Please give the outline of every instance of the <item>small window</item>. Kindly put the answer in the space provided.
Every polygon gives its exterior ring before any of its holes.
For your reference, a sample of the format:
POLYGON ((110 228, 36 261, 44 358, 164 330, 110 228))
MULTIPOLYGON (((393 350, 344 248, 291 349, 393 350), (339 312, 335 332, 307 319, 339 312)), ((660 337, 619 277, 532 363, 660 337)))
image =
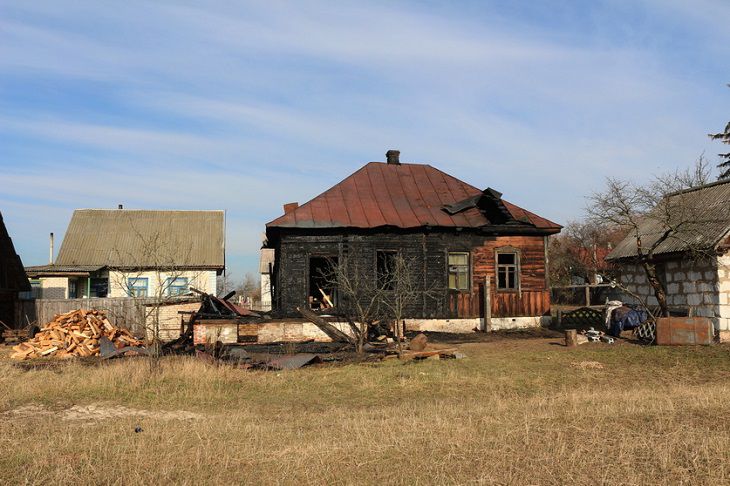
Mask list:
POLYGON ((79 298, 78 291, 78 287, 77 280, 75 279, 69 279, 68 282, 68 298, 71 299, 79 298))
POLYGON ((179 277, 173 278, 171 277, 166 279, 165 287, 167 296, 175 296, 184 294, 188 292, 188 277, 179 277))
POLYGON ((516 290, 519 284, 518 281, 518 253, 510 252, 497 253, 497 290, 516 290))
POLYGON ((397 251, 379 251, 376 252, 377 266, 377 283, 379 288, 386 290, 393 290, 395 283, 392 279, 396 269, 396 263, 397 251))
POLYGON ((450 252, 448 255, 448 283, 449 289, 460 290, 469 290, 469 253, 465 252, 450 252))
POLYGON ((127 283, 128 295, 131 297, 148 297, 148 278, 128 278, 127 283))
POLYGON ((108 296, 108 278, 91 278, 90 286, 91 290, 92 297, 104 298, 108 296))
POLYGON ((31 279, 30 281, 31 289, 30 298, 35 299, 40 299, 42 295, 42 285, 40 279, 31 279))

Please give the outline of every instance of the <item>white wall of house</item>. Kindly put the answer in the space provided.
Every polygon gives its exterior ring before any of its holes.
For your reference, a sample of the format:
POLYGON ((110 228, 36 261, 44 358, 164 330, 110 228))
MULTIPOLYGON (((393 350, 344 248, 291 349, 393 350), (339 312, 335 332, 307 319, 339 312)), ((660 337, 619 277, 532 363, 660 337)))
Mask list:
POLYGON ((270 274, 261 274, 260 286, 261 290, 261 310, 267 311, 271 309, 272 302, 271 297, 271 278, 270 274))
MULTIPOLYGON (((668 306, 688 306, 692 308, 692 315, 711 318, 716 330, 730 330, 730 256, 724 256, 716 259, 707 259, 697 260, 685 259, 665 262, 665 268, 668 306)), ((627 264, 621 266, 622 275, 621 280, 628 290, 642 297, 650 307, 658 304, 644 271, 639 264, 627 264)), ((636 299, 626 298, 627 302, 636 303, 636 299)))
POLYGON ((40 283, 40 290, 38 298, 47 299, 64 299, 68 298, 68 277, 45 277, 39 279, 40 283))
POLYGON ((147 279, 147 295, 151 297, 157 296, 161 288, 164 290, 167 286, 166 279, 176 277, 187 278, 189 287, 193 287, 207 293, 215 294, 216 290, 216 271, 210 271, 190 270, 186 271, 164 272, 151 271, 133 272, 109 271, 109 297, 128 297, 128 283, 130 278, 143 279, 147 279))
POLYGON ((718 325, 720 330, 730 330, 730 255, 725 255, 718 258, 717 278, 718 286, 718 325))

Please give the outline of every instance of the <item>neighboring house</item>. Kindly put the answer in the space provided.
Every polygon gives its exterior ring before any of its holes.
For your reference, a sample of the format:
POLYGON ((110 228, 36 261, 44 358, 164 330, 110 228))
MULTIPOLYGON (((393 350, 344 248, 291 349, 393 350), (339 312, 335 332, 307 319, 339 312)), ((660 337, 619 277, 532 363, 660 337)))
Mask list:
MULTIPOLYGON (((416 266, 422 297, 407 309, 406 328, 414 330, 468 331, 485 328, 484 293, 486 278, 490 279, 491 329, 540 325, 549 319, 550 299, 546 268, 547 236, 560 232, 561 226, 504 200, 499 192, 489 189, 482 191, 429 165, 400 163, 398 151, 388 151, 387 162, 371 162, 330 189, 303 205, 286 204, 284 215, 267 224, 267 251, 274 251, 271 279, 274 311, 285 317, 297 316, 297 307, 309 305, 315 308, 321 299, 322 271, 329 263, 345 258, 359 262, 363 277, 376 281, 391 267, 394 255, 401 254, 416 266)), ((337 301, 337 289, 331 289, 332 296, 337 301)))
MULTIPOLYGON (((0 214, 0 321, 11 327, 22 324, 17 322, 17 310, 18 296, 19 292, 29 292, 31 288, 20 258, 15 251, 13 243, 8 233, 3 220, 1 212, 0 214)), ((0 328, 4 327, 0 324, 0 328)))
MULTIPOLYGON (((710 317, 717 330, 730 330, 730 218, 730 179, 671 194, 669 198, 682 198, 682 203, 673 206, 699 208, 701 215, 698 220, 688 222, 678 231, 670 231, 670 236, 659 243, 654 253, 658 279, 665 285, 668 307, 691 309, 692 315, 710 317)), ((639 296, 650 306, 658 305, 653 289, 648 282, 645 272, 639 262, 636 237, 632 233, 622 240, 606 258, 620 267, 621 282, 630 292, 639 296)), ((657 220, 647 218, 639 227, 643 248, 649 248, 667 232, 667 228, 657 220)), ((627 296, 627 300, 634 300, 627 296)))
POLYGON ((216 279, 225 269, 225 211, 129 210, 121 209, 75 209, 57 258, 53 264, 27 267, 26 271, 34 284, 36 297, 46 299, 101 297, 164 297, 187 293, 191 287, 214 294, 216 290, 216 279))

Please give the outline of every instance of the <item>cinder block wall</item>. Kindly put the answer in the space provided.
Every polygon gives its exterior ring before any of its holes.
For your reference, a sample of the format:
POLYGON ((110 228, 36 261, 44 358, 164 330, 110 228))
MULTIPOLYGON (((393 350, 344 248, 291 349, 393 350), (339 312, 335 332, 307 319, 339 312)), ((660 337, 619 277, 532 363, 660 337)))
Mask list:
MULTIPOLYGON (((159 336, 162 341, 168 341, 176 339, 180 336, 181 322, 181 318, 185 318, 186 322, 189 316, 185 315, 179 314, 180 311, 197 311, 200 307, 200 302, 173 304, 160 306, 159 311, 159 336)), ((154 308, 151 306, 146 306, 146 334, 148 340, 154 338, 154 308)))
POLYGON ((40 279, 41 285, 41 290, 39 298, 46 299, 63 299, 68 298, 68 277, 48 277, 40 279))
POLYGON ((730 330, 730 255, 726 255, 718 258, 717 278, 718 280, 718 306, 719 310, 718 314, 719 328, 721 330, 730 330))
MULTIPOLYGON (((666 262, 665 266, 667 287, 667 301, 669 305, 692 307, 693 316, 710 317, 717 330, 730 330, 730 305, 728 305, 728 297, 730 290, 730 268, 715 260, 706 259, 700 260, 683 259, 666 262), (722 281, 726 282, 723 287, 722 281), (722 300, 725 304, 721 305, 722 300)), ((621 280, 628 290, 642 297, 649 306, 656 306, 658 303, 644 271, 638 264, 622 265, 622 273, 621 280)), ((639 303, 627 295, 626 300, 630 303, 639 303)))

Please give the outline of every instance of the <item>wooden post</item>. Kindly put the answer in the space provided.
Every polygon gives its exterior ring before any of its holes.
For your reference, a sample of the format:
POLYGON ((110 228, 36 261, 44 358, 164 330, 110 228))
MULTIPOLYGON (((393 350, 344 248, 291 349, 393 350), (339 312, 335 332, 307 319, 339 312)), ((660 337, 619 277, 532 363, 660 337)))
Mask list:
POLYGON ((576 347, 577 345, 577 330, 573 329, 567 329, 569 330, 565 330, 565 345, 568 347, 576 347))
POLYGON ((485 278, 484 291, 484 332, 491 332, 491 297, 490 280, 490 276, 487 275, 485 278))
POLYGON ((590 296, 590 288, 589 284, 586 284, 585 287, 585 295, 586 307, 588 307, 591 305, 590 296))

